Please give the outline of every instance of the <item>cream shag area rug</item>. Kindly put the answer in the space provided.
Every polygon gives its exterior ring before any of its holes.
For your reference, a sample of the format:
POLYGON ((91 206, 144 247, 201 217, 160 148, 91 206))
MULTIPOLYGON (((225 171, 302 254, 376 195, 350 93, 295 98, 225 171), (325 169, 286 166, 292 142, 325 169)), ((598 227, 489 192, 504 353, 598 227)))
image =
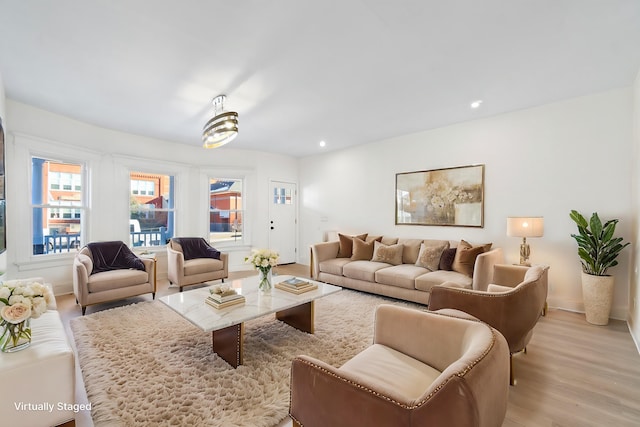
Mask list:
POLYGON ((348 290, 317 300, 315 310, 315 334, 307 334, 278 321, 271 315, 245 323, 244 365, 234 369, 212 352, 211 333, 202 332, 158 300, 109 310, 74 319, 71 323, 88 398, 92 405, 92 417, 96 426, 140 426, 144 425, 197 426, 231 426, 272 427, 288 416, 291 359, 300 354, 310 355, 338 367, 372 343, 375 308, 382 303, 416 306, 411 304, 348 290))

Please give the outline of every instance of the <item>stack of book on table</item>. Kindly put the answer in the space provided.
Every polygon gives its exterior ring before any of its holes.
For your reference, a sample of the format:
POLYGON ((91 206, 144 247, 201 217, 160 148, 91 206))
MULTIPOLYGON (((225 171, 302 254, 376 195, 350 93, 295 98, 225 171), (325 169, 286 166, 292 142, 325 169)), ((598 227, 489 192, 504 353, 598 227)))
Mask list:
POLYGON ((305 280, 297 278, 292 278, 275 284, 275 288, 279 289, 296 294, 300 294, 309 291, 313 290, 318 288, 317 284, 315 284, 305 280))
POLYGON ((206 298, 205 302, 213 307, 218 309, 228 307, 233 305, 240 304, 245 302, 245 298, 243 295, 239 294, 233 289, 228 289, 212 288, 210 291, 210 295, 206 298))

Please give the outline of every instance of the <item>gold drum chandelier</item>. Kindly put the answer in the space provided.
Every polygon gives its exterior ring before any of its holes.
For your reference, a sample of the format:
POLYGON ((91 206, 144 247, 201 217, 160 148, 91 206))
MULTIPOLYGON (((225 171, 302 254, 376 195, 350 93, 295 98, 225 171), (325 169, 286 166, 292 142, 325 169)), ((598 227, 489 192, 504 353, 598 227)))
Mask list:
POLYGON ((213 99, 212 103, 215 109, 214 116, 203 126, 203 148, 216 148, 224 145, 230 142, 236 138, 238 134, 238 112, 224 112, 224 103, 226 99, 226 95, 219 95, 213 99))

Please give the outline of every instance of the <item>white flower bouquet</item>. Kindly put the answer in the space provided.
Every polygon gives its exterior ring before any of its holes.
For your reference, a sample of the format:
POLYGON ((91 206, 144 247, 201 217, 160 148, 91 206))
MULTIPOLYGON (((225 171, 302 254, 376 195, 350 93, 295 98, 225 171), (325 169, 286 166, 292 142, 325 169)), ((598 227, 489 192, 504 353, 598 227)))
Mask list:
POLYGON ((29 283, 17 281, 13 281, 0 284, 0 350, 5 351, 11 348, 17 347, 23 340, 30 343, 31 337, 31 329, 28 320, 32 318, 37 318, 47 311, 47 307, 53 300, 53 295, 48 287, 41 283, 35 282, 29 283))
POLYGON ((280 255, 277 252, 266 249, 261 249, 252 251, 251 255, 245 258, 245 262, 251 263, 256 269, 260 271, 260 282, 259 289, 264 290, 270 289, 271 285, 269 277, 269 274, 272 268, 276 266, 280 255))

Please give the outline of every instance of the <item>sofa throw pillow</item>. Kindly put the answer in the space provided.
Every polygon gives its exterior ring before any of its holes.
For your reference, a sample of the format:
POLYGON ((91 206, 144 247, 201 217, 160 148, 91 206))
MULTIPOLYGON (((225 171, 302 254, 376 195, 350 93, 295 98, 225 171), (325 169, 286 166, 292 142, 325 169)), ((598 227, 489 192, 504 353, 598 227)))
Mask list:
POLYGON ((487 244, 478 246, 473 246, 464 240, 462 240, 458 246, 452 267, 453 271, 463 274, 469 277, 473 277, 473 272, 477 256, 485 252, 485 248, 488 246, 490 249, 491 244, 487 244))
POLYGON ((353 246, 353 242, 354 238, 364 241, 367 237, 367 233, 355 236, 344 235, 339 233, 339 249, 338 253, 337 258, 350 258, 352 255, 353 246))
POLYGON ((403 253, 403 264, 415 264, 419 253, 420 246, 424 240, 418 239, 405 239, 401 238, 397 242, 403 244, 404 248, 403 253))
POLYGON ((456 248, 450 248, 444 250, 441 256, 439 263, 439 270, 448 271, 452 271, 452 268, 456 253, 456 248))
POLYGON ((368 261, 372 259, 373 255, 374 247, 375 242, 378 242, 378 240, 374 240, 369 242, 365 242, 364 240, 353 238, 353 252, 351 258, 353 260, 364 260, 368 261))
POLYGON ((421 243, 420 250, 415 265, 421 267, 426 268, 432 271, 435 271, 439 269, 440 260, 443 253, 449 246, 449 242, 444 242, 439 244, 435 244, 421 243))
POLYGON ((385 263, 393 265, 398 265, 402 264, 403 246, 404 245, 400 244, 386 245, 378 241, 374 241, 374 251, 372 256, 371 261, 385 263))

